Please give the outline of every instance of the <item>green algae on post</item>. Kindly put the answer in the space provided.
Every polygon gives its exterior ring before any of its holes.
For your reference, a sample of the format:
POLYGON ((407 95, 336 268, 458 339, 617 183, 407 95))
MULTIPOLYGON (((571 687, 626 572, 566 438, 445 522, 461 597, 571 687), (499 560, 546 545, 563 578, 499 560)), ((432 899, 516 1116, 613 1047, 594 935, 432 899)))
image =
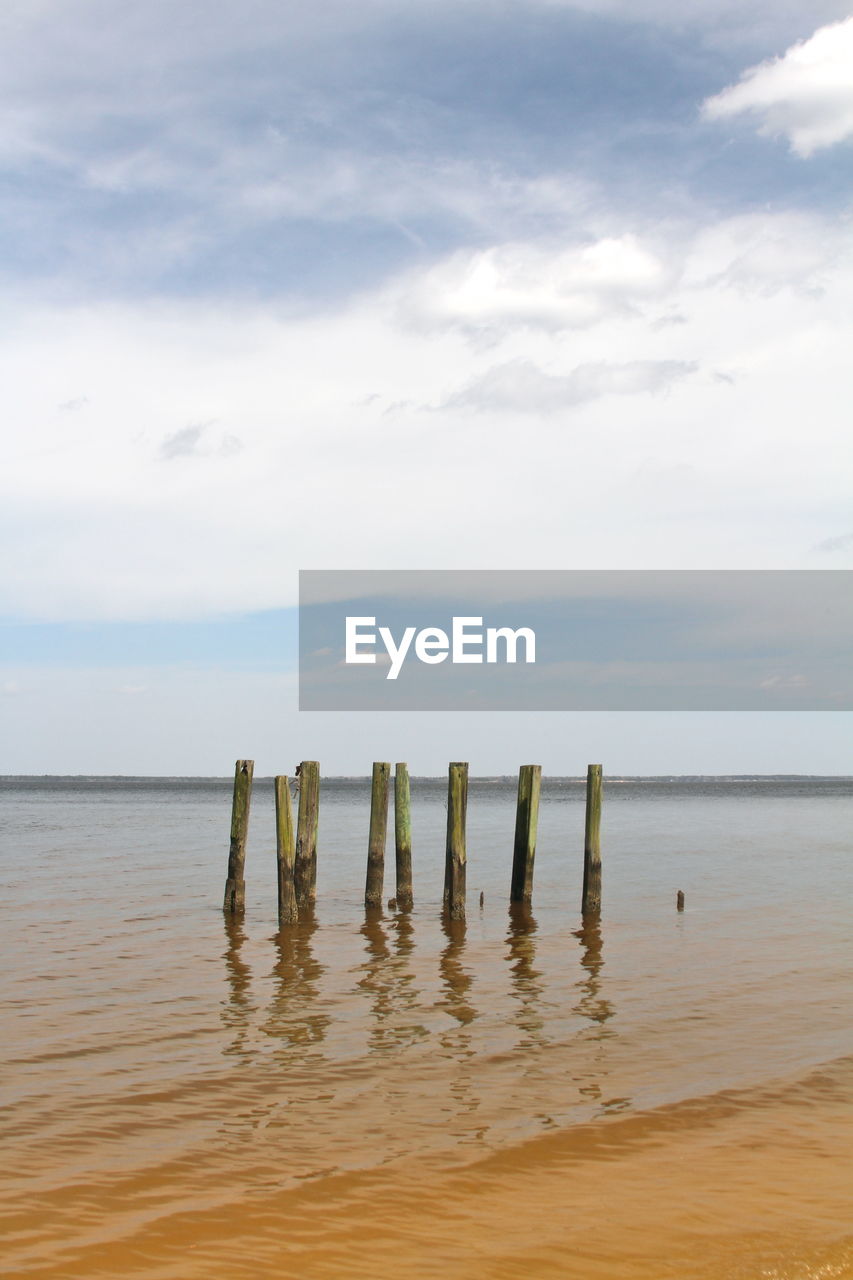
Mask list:
POLYGON ((317 761, 302 761, 298 770, 300 782, 295 859, 295 891, 299 910, 310 907, 316 899, 317 851, 320 769, 317 761))
POLYGON ((582 908, 582 915, 599 914, 601 907, 601 866, 600 829, 602 794, 602 764, 589 764, 587 777, 582 908))
POLYGON ((250 760, 237 760, 235 770, 228 868, 224 899, 224 911, 231 913, 242 913, 245 907, 245 886, 244 871, 254 762, 250 760))
POLYGON ((410 911, 413 907, 413 892, 411 846, 410 783, 407 763, 396 763, 395 768, 395 785, 394 789, 395 811, 395 858, 396 880, 396 907, 402 911, 410 911))
POLYGON ((298 909, 295 885, 295 845, 290 788, 288 776, 280 775, 274 778, 276 825, 277 878, 278 882, 278 915, 280 923, 295 923, 298 919, 298 909))
POLYGON ((457 762, 449 764, 447 818, 447 832, 443 905, 445 914, 452 920, 465 920, 466 870, 466 824, 468 781, 468 763, 457 762))
POLYGON ((541 765, 522 765, 519 772, 515 835, 510 898, 511 902, 521 902, 530 903, 532 896, 534 865, 541 783, 541 765))
POLYGON ((383 888, 389 790, 390 762, 374 762, 372 772, 371 802, 367 868, 365 895, 365 908, 381 908, 383 888))

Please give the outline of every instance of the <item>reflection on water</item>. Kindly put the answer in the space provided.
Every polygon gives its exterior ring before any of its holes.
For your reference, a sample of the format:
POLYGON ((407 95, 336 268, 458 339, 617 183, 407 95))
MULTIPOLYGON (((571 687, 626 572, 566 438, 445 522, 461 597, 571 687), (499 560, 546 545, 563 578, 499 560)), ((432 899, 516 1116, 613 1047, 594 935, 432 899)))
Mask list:
POLYGON ((228 999, 223 1005, 221 1014, 223 1026, 232 1033, 232 1038, 223 1048, 223 1053, 250 1058, 249 1034, 254 1007, 250 999, 251 969, 240 954, 246 942, 246 935, 241 919, 225 912, 224 925, 227 945, 224 955, 228 992, 228 999))
MULTIPOLYGON (((470 997, 473 984, 472 974, 465 963, 466 933, 466 920, 454 920, 442 913, 441 927, 445 940, 439 959, 439 971, 444 997, 438 1001, 438 1007, 454 1021, 455 1025, 446 1026, 438 1036, 444 1058, 451 1059, 448 1092, 453 1105, 450 1122, 457 1139, 461 1143, 481 1141, 489 1128, 478 1115, 481 1105, 476 1067, 476 1049, 472 1036, 472 1025, 478 1015, 470 997)), ((451 1110, 445 1103, 442 1110, 451 1110)))
POLYGON ((442 928, 446 941, 439 958, 439 969, 446 997, 440 1004, 460 1025, 466 1026, 474 1020, 477 1015, 467 996, 472 986, 472 976, 463 963, 466 935, 466 924, 464 920, 451 920, 448 916, 442 915, 442 928))
MULTIPOLYGON (((5 1276, 19 1280, 120 1276, 144 1280, 254 1280, 259 1275, 383 1278, 403 1272, 446 1280, 479 1276, 639 1280, 634 1261, 644 1246, 651 1260, 641 1279, 700 1274, 703 1212, 719 1264, 701 1277, 849 1275, 834 1256, 820 1273, 799 1263, 801 1245, 842 1238, 829 1209, 842 1200, 840 1107, 849 1108, 851 1080, 802 1074, 849 1051, 849 805, 794 796, 611 801, 608 813, 608 896, 603 917, 575 927, 579 874, 564 861, 566 824, 582 815, 582 792, 543 805, 536 911, 506 910, 506 837, 516 793, 510 783, 479 796, 468 836, 486 901, 463 922, 441 921, 437 899, 420 898, 413 913, 362 914, 362 856, 349 853, 361 808, 328 803, 323 831, 329 854, 318 916, 275 931, 275 894, 254 897, 243 921, 219 913, 222 841, 230 798, 115 793, 114 799, 14 796, 3 816, 20 894, 0 933, 3 970, 16 976, 0 992, 4 1165, 0 1175, 5 1276), (741 1265, 751 1240, 750 1195, 763 1215, 762 1250, 801 1205, 802 1234, 754 1268, 741 1265), (838 891, 822 903, 821 929, 812 927, 812 867, 801 856, 807 843, 838 891), (85 867, 85 892, 66 898, 68 859, 85 867), (805 1079, 803 1095, 753 1087, 771 1079, 805 1079), (590 1247, 588 1232, 606 1199, 608 1223, 590 1247), (672 887, 684 883, 690 912, 674 912, 672 887), (410 1213, 400 1197, 400 1176, 412 1171, 410 1213), (194 854, 180 861, 164 854, 179 840, 194 854), (741 1225, 729 1249, 721 1215, 741 1225), (736 1146, 718 1142, 725 1123, 736 1146)), ((440 867, 446 835, 439 800, 419 814, 435 861, 440 867)))
POLYGON ((411 913, 401 910, 393 919, 391 925, 393 932, 393 955, 390 961, 391 993, 393 1005, 397 1015, 394 1026, 394 1036, 397 1046, 403 1047, 427 1037, 429 1033, 424 1023, 420 1003, 421 989, 416 980, 416 969, 414 964, 415 942, 415 931, 411 913))
POLYGON ((580 963, 585 975, 577 984, 579 997, 572 1010, 591 1023, 584 1033, 584 1038, 592 1047, 591 1055, 576 1074, 580 1095, 587 1100, 599 1104, 603 1112, 622 1110, 630 1104, 630 1098, 623 1096, 605 1097, 604 1085, 610 1073, 606 1041, 615 1035, 614 1028, 606 1026, 615 1013, 612 1002, 603 995, 602 971, 604 967, 602 930, 600 916, 591 915, 583 917, 581 928, 573 933, 582 949, 580 963))
POLYGON ((612 1003, 602 995, 601 971, 604 967, 602 934, 600 918, 594 916, 584 917, 581 928, 573 933, 582 948, 581 965, 587 975, 576 984, 581 995, 574 1007, 575 1012, 601 1026, 598 1038, 602 1038, 611 1032, 604 1029, 604 1025, 614 1014, 612 1003))
POLYGON ((394 1033, 389 1034, 388 1021, 394 1010, 392 973, 390 967, 391 952, 384 926, 381 908, 366 908, 365 917, 360 932, 365 941, 366 960, 361 965, 361 976, 357 982, 358 989, 370 996, 370 1016, 368 1043, 371 1053, 385 1053, 394 1046, 394 1033))
POLYGON ((511 903, 509 910, 509 925, 507 935, 508 958, 510 963, 511 981, 511 996, 515 1003, 515 1022, 521 1034, 517 1047, 523 1049, 547 1043, 548 1037, 544 1031, 544 1021, 541 1005, 543 990, 541 982, 542 973, 535 967, 537 924, 528 904, 523 903, 511 903))
POLYGON ((320 1044, 324 1039, 331 1018, 319 1005, 319 985, 325 969, 314 956, 312 940, 318 926, 314 912, 310 911, 296 922, 284 924, 274 938, 277 957, 273 969, 274 989, 263 1030, 270 1036, 281 1041, 283 1048, 282 1061, 290 1061, 305 1056, 305 1050, 320 1044))

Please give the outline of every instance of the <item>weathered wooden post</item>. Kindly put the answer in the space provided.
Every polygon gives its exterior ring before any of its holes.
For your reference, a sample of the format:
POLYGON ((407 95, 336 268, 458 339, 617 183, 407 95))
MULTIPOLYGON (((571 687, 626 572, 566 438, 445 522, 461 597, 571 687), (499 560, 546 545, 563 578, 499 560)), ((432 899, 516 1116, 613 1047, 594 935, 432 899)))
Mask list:
POLYGON ((413 892, 411 850, 410 784, 407 764, 398 762, 395 766, 395 855, 396 877, 396 906, 402 911, 411 911, 413 906, 413 892))
POLYGON ((274 780, 276 825, 277 862, 278 880, 278 915, 280 924, 297 922, 298 916, 295 883, 295 843, 289 780, 287 776, 276 776, 274 780))
POLYGON ((302 761, 299 767, 300 785, 295 856, 295 890, 298 909, 308 908, 315 902, 316 894, 317 852, 320 769, 319 763, 315 761, 302 761))
POLYGON ((224 900, 224 910, 229 913, 241 913, 245 907, 245 887, 244 870, 254 762, 250 760, 237 760, 235 768, 229 854, 224 900))
POLYGON ((381 907, 382 901, 387 824, 390 768, 390 762, 374 762, 372 772, 370 820, 365 898, 365 908, 381 907))
POLYGON ((685 896, 682 890, 677 890, 676 906, 678 912, 683 912, 685 904, 685 896))
POLYGON ((515 833, 510 901, 530 903, 532 896, 534 865, 541 783, 541 765, 525 765, 520 767, 519 774, 515 833))
POLYGON ((451 920, 465 920, 466 868, 466 825, 468 778, 468 764, 457 762, 449 764, 447 833, 444 894, 443 902, 445 915, 451 920))
POLYGON ((601 872, 600 827, 602 795, 602 766, 598 764, 589 764, 587 778, 582 911, 583 916, 600 914, 601 906, 601 872))

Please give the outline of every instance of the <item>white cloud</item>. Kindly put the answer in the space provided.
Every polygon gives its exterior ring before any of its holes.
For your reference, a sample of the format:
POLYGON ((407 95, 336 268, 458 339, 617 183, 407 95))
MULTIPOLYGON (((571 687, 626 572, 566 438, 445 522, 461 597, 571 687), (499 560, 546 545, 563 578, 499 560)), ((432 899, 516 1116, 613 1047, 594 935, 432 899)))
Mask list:
POLYGON ((758 686, 763 689, 772 689, 781 693, 791 689, 800 689, 808 687, 810 683, 805 676, 799 674, 785 675, 773 674, 760 681, 758 686))
POLYGON ((210 429, 212 422, 203 422, 189 425, 169 434, 161 442, 158 455, 165 460, 171 460, 177 458, 216 456, 230 457, 242 450, 242 442, 234 434, 227 433, 217 439, 211 438, 210 429))
MULTIPOLYGON (((6 400, 0 494, 7 553, 0 568, 0 612, 46 618, 189 617, 279 606, 294 601, 297 568, 459 567, 810 567, 817 542, 849 525, 850 297, 853 271, 846 227, 827 219, 758 215, 692 231, 673 229, 666 255, 640 231, 589 240, 617 248, 589 255, 571 245, 550 255, 536 245, 495 246, 485 262, 522 264, 479 295, 465 325, 457 322, 460 261, 457 255, 352 303, 304 318, 262 303, 216 307, 184 302, 64 307, 14 301, 14 323, 3 323, 0 369, 6 400), (191 457, 162 460, 162 442, 206 422, 191 457), (430 301, 430 322, 400 325, 413 296, 430 301), (568 328, 577 295, 588 299, 596 322, 568 328), (582 402, 583 431, 551 408, 582 402), (58 408, 83 388, 90 402, 77 414, 58 408), (470 341, 471 319, 489 327, 490 345, 470 341), (482 413, 452 398, 479 388, 482 413), (506 516, 509 492, 525 536, 506 516), (529 414, 524 422, 497 409, 510 404, 529 414), (244 448, 226 457, 226 438, 239 437, 244 448), (677 395, 650 395, 676 378, 677 395)), ((838 547, 834 564, 853 554, 853 547, 838 547)))
POLYGON ((460 251, 441 264, 414 279, 406 293, 404 314, 414 323, 455 327, 471 332, 484 332, 509 325, 554 330, 588 327, 614 315, 632 313, 639 305, 662 295, 673 280, 676 272, 659 254, 632 234, 602 238, 585 244, 549 248, 540 244, 509 243, 478 251, 460 251))
POLYGON ((786 291, 817 297, 838 269, 840 260, 851 256, 843 235, 843 224, 831 234, 824 236, 814 234, 818 223, 812 215, 783 213, 768 217, 752 214, 731 218, 702 230, 697 236, 683 280, 695 287, 708 288, 716 283, 742 291, 747 295, 777 296, 786 291))
POLYGON ((182 428, 166 436, 160 446, 160 456, 165 459, 197 455, 199 445, 207 424, 199 424, 182 428))
POLYGON ((524 413, 546 413, 557 412, 611 395, 630 395, 663 391, 695 370, 696 365, 681 361, 637 361, 621 364, 605 361, 580 365, 567 374, 549 374, 530 361, 517 359, 494 366, 447 400, 444 407, 469 407, 482 411, 508 411, 524 413))
POLYGON ((832 553, 853 550, 853 532, 848 533, 828 538, 821 541, 814 546, 813 550, 822 553, 832 553))
POLYGON ((770 136, 783 135, 787 137, 794 152, 804 157, 853 137, 853 16, 821 28, 810 38, 789 48, 784 55, 748 69, 737 83, 705 101, 703 111, 708 119, 721 119, 745 113, 759 120, 759 133, 770 136))

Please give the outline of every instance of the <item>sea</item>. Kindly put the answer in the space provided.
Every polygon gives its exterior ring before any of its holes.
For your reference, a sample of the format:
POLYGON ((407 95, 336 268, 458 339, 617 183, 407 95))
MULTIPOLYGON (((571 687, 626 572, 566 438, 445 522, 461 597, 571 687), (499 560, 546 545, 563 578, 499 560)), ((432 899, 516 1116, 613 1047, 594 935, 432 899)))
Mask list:
POLYGON ((223 915, 232 783, 228 778, 7 777, 0 780, 0 863, 3 891, 0 1009, 0 1275, 14 1280, 391 1279, 823 1280, 853 1276, 853 778, 605 778, 602 829, 603 890, 601 919, 581 919, 585 781, 544 778, 531 909, 509 908, 517 779, 471 777, 467 821, 467 920, 449 923, 442 914, 447 780, 412 778, 414 910, 395 909, 392 815, 382 911, 363 907, 371 781, 367 777, 321 780, 316 908, 309 919, 278 929, 273 779, 254 779, 246 868, 247 910, 239 920, 223 915))

